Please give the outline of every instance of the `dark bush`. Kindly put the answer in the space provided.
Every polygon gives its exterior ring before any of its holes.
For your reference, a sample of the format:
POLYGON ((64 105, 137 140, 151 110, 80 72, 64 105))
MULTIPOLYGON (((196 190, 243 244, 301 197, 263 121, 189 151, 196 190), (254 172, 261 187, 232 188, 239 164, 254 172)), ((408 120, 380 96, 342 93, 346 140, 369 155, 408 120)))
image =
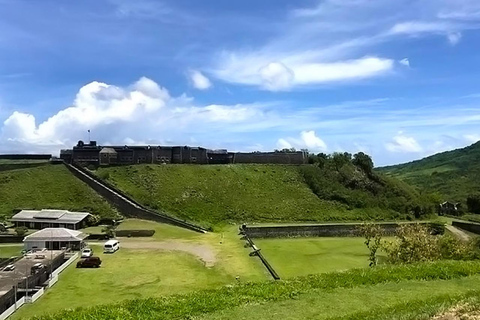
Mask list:
POLYGON ((119 237, 150 237, 154 235, 155 234, 155 230, 117 230, 116 232, 116 236, 119 237))

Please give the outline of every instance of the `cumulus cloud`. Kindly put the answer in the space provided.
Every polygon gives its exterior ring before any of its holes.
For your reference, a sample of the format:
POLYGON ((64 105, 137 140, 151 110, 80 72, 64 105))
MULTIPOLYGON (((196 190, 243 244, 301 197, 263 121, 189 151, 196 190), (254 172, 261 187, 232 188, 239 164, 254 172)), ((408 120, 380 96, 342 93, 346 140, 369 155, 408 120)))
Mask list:
POLYGON ((189 77, 191 81, 193 86, 197 89, 201 90, 205 90, 209 89, 212 85, 211 81, 199 71, 195 70, 191 70, 189 73, 189 77))
POLYGON ((387 150, 391 152, 408 153, 415 153, 422 152, 423 148, 420 145, 415 139, 415 138, 404 135, 401 131, 395 136, 393 137, 392 141, 387 143, 385 146, 387 150))
POLYGON ((404 59, 399 60, 399 63, 407 67, 410 67, 410 63, 408 58, 404 58, 404 59))
POLYGON ((78 92, 72 106, 62 109, 43 122, 38 123, 34 115, 15 111, 5 120, 0 131, 0 151, 5 150, 10 152, 19 149, 23 152, 31 150, 48 150, 54 152, 61 148, 70 147, 77 141, 85 137, 87 130, 92 130, 93 138, 103 141, 109 141, 113 143, 151 140, 155 141, 165 141, 165 137, 176 137, 187 132, 193 132, 227 124, 231 126, 237 124, 248 122, 251 118, 262 119, 260 107, 256 105, 217 105, 198 106, 193 103, 193 99, 183 95, 179 97, 172 97, 167 90, 149 78, 142 78, 132 85, 124 88, 95 81, 83 86, 78 92))
POLYGON ((259 74, 262 80, 263 84, 266 89, 274 91, 279 90, 286 89, 290 88, 293 82, 294 78, 294 72, 282 63, 277 62, 273 62, 259 69, 259 74))
POLYGON ((309 151, 318 152, 326 151, 327 147, 326 143, 319 137, 316 135, 315 131, 311 130, 309 131, 302 131, 299 138, 284 138, 278 139, 277 143, 277 147, 280 149, 288 148, 303 149, 308 149, 309 151))

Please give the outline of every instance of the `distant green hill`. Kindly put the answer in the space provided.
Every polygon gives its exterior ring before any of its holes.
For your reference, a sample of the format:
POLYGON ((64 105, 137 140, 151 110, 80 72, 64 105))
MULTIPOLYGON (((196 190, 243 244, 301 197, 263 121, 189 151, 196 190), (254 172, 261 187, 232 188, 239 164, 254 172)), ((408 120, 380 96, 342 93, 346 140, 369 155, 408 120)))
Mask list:
POLYGON ((12 216, 15 209, 62 209, 82 211, 88 211, 104 217, 115 217, 117 213, 108 203, 85 184, 76 178, 62 165, 52 165, 48 163, 30 163, 10 161, 2 161, 0 164, 0 217, 4 218, 8 218, 12 216))
POLYGON ((446 200, 465 203, 468 195, 480 192, 480 141, 468 147, 441 153, 416 161, 404 164, 380 168, 377 170, 393 177, 398 178, 421 189, 431 192, 437 193, 439 200, 446 200))
POLYGON ((382 220, 399 218, 404 219, 407 213, 411 213, 414 206, 422 206, 418 193, 412 188, 398 180, 377 175, 377 181, 372 180, 350 164, 342 167, 342 174, 313 165, 298 166, 278 165, 141 165, 101 168, 95 173, 125 192, 141 203, 154 209, 159 209, 184 219, 201 223, 206 226, 230 222, 302 222, 317 221, 382 220), (345 175, 351 177, 346 180, 345 175))

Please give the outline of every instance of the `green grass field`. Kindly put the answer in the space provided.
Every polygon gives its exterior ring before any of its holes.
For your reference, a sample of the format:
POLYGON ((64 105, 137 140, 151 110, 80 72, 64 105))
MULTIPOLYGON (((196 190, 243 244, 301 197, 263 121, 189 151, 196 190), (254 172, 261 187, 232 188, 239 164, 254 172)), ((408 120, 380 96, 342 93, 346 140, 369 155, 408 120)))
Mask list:
POLYGON ((14 209, 62 209, 82 211, 87 211, 105 217, 113 217, 117 215, 116 211, 101 197, 85 184, 72 175, 63 165, 42 164, 41 166, 29 168, 24 168, 20 165, 16 165, 12 168, 0 172, 0 213, 0 217, 8 218, 12 216, 14 209))
POLYGON ((282 278, 287 278, 304 275, 311 274, 344 270, 355 268, 368 267, 368 250, 365 245, 363 238, 355 237, 337 237, 328 238, 303 238, 281 239, 254 239, 254 241, 268 261, 282 278))
POLYGON ((480 296, 478 291, 480 266, 480 262, 440 261, 439 262, 408 265, 378 267, 370 269, 355 269, 344 272, 327 273, 296 278, 288 280, 241 284, 210 290, 195 292, 184 295, 165 296, 159 299, 153 298, 127 301, 94 308, 63 312, 51 317, 40 317, 44 320, 120 319, 124 320, 149 319, 307 319, 340 319, 345 316, 354 319, 365 319, 358 314, 373 311, 378 312, 368 319, 406 319, 422 319, 426 308, 431 313, 474 294, 480 296), (391 316, 392 312, 401 313, 401 317, 391 316), (391 317, 385 317, 381 311, 389 312, 391 317), (409 313, 405 318, 405 312, 409 313))
POLYGON ((0 245, 0 258, 9 258, 13 256, 20 256, 23 248, 23 244, 7 244, 3 245, 0 245))
POLYGON ((236 277, 239 276, 241 282, 267 280, 269 276, 259 260, 249 256, 250 248, 244 248, 236 231, 236 227, 230 227, 219 233, 202 234, 154 222, 135 219, 128 219, 120 225, 125 229, 156 229, 155 237, 147 238, 119 238, 121 246, 127 240, 140 246, 145 242, 154 242, 161 243, 170 242, 201 245, 207 246, 215 253, 216 261, 214 267, 207 267, 195 256, 185 252, 148 249, 128 249, 122 248, 114 254, 103 254, 101 245, 90 245, 94 250, 94 254, 102 259, 102 266, 98 269, 76 269, 74 264, 61 274, 58 283, 33 305, 22 307, 15 315, 13 319, 21 319, 67 308, 105 304, 125 299, 157 297, 179 293, 184 293, 202 289, 209 289, 237 283, 236 277))

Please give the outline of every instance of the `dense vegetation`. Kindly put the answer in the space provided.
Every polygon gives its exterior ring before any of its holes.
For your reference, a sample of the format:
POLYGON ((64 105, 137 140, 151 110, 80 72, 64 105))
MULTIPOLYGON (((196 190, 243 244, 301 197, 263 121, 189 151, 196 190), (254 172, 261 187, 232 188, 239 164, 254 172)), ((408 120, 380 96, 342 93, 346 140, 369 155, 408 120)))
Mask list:
POLYGON ((282 165, 212 165, 208 166, 188 165, 141 165, 100 168, 97 172, 98 176, 113 184, 140 202, 154 209, 160 209, 184 219, 210 225, 229 222, 282 222, 305 221, 340 221, 374 219, 381 220, 403 218, 422 206, 417 192, 400 182, 373 174, 375 181, 349 162, 343 165, 338 172, 329 173, 327 167, 321 168, 317 165, 294 166, 282 165), (344 178, 351 173, 351 178, 344 178))
POLYGON ((397 266, 380 267, 369 269, 356 269, 349 271, 307 276, 279 282, 245 283, 213 290, 200 291, 184 295, 176 295, 159 298, 141 299, 126 301, 120 303, 90 308, 84 308, 72 310, 66 310, 55 315, 39 317, 35 319, 52 320, 61 319, 65 320, 74 319, 189 319, 215 312, 232 309, 241 306, 256 305, 263 303, 301 299, 302 295, 309 294, 320 296, 339 288, 352 288, 375 285, 372 290, 379 290, 377 285, 389 283, 398 283, 404 281, 428 281, 458 279, 480 273, 480 262, 452 262, 444 261, 440 262, 397 266))
POLYGON ((446 201, 459 202, 463 204, 463 209, 466 210, 467 198, 470 196, 476 197, 475 195, 480 188, 480 141, 468 147, 438 154, 416 161, 404 164, 380 168, 378 171, 400 179, 408 183, 428 192, 437 193, 438 201, 446 201))
POLYGON ((28 163, 22 163, 16 164, 12 161, 0 163, 0 218, 8 218, 12 216, 15 210, 22 209, 62 209, 91 212, 99 215, 103 217, 109 217, 116 216, 117 213, 108 203, 85 184, 76 178, 62 165, 53 165, 46 163, 40 163, 36 164, 28 163))

